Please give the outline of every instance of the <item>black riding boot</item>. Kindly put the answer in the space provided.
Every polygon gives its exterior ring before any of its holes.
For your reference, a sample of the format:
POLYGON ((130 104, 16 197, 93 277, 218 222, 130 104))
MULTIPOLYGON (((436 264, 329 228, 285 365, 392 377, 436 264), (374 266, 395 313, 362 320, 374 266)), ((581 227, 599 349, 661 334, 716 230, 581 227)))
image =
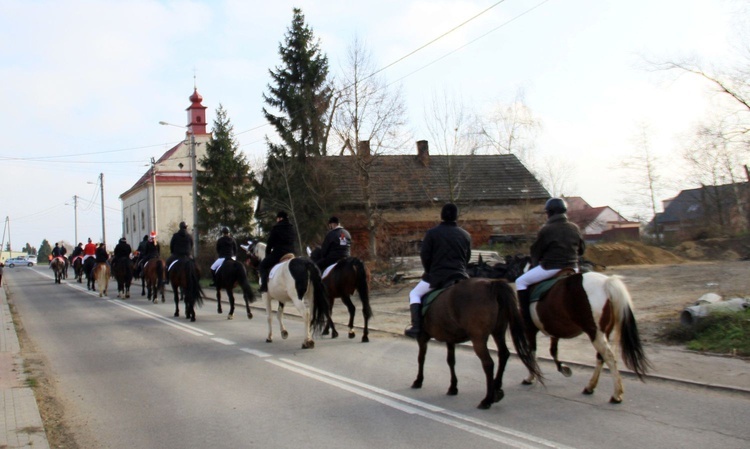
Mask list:
POLYGON ((259 292, 267 292, 267 288, 269 273, 263 271, 261 272, 260 273, 260 281, 259 292))
POLYGON ((516 292, 518 297, 521 313, 526 323, 531 322, 530 311, 530 290, 520 290, 516 292))
POLYGON ((211 287, 216 287, 217 282, 216 277, 216 273, 213 269, 212 271, 211 269, 212 281, 209 285, 211 287))
POLYGON ((417 338, 421 332, 421 322, 422 318, 421 309, 422 306, 421 303, 416 303, 414 304, 410 304, 411 322, 411 327, 405 329, 404 334, 409 337, 413 338, 417 338))

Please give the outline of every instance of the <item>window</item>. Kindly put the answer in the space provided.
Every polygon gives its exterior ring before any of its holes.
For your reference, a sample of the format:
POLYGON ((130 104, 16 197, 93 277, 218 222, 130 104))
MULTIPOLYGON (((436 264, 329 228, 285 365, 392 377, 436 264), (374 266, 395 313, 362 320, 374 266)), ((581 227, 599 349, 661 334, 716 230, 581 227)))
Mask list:
POLYGON ((142 230, 145 230, 145 211, 142 210, 141 213, 141 218, 142 230))

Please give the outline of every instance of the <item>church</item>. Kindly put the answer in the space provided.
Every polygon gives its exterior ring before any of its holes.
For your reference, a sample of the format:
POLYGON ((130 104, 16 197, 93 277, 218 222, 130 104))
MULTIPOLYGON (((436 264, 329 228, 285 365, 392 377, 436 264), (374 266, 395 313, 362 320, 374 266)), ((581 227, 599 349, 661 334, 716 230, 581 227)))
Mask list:
POLYGON ((198 163, 206 154, 206 143, 210 141, 212 135, 207 131, 206 114, 207 107, 202 105, 203 98, 195 88, 189 99, 190 105, 187 109, 187 121, 185 139, 164 153, 161 157, 152 161, 151 168, 139 178, 137 182, 119 197, 122 203, 122 220, 124 237, 135 246, 147 235, 154 235, 162 246, 168 243, 172 234, 177 231, 179 223, 184 220, 193 231, 193 173, 203 168, 198 163), (195 170, 192 164, 196 164, 195 170))

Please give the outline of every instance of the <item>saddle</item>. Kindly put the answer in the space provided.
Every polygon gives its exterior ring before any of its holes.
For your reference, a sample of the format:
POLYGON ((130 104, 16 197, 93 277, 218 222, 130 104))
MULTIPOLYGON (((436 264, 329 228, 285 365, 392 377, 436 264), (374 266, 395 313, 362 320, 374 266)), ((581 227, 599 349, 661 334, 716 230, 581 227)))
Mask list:
POLYGON ((564 268, 551 278, 540 282, 531 286, 531 293, 529 299, 530 303, 539 301, 557 282, 576 273, 573 268, 564 268))
POLYGON ((422 316, 424 317, 428 308, 435 299, 446 290, 454 285, 459 282, 459 280, 449 281, 449 283, 443 287, 433 290, 422 296, 421 301, 422 306, 421 311, 422 316))

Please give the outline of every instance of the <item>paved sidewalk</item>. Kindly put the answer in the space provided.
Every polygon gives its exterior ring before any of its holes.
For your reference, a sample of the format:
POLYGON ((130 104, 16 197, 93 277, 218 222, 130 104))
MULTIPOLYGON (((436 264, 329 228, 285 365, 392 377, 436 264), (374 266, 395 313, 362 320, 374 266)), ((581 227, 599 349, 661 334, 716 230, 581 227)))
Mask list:
POLYGON ((49 445, 32 388, 26 386, 26 380, 23 367, 23 362, 20 356, 20 346, 7 301, 5 288, 0 285, 0 321, 3 325, 0 329, 0 404, 2 412, 2 420, 0 420, 0 448, 23 448, 48 449, 49 445))

